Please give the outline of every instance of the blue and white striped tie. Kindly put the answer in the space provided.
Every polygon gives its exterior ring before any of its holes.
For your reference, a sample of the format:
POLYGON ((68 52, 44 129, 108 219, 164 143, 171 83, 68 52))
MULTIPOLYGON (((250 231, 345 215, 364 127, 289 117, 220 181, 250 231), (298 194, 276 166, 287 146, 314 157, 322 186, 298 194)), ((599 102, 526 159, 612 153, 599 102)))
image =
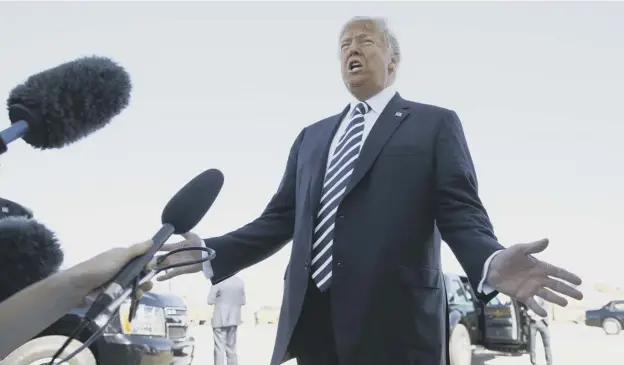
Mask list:
POLYGON ((363 142, 364 122, 364 116, 371 108, 365 103, 358 103, 352 113, 348 126, 330 157, 330 161, 325 175, 318 212, 315 223, 315 229, 313 235, 312 257, 311 266, 312 278, 321 291, 325 291, 331 284, 332 272, 332 250, 336 212, 344 194, 358 158, 363 142))

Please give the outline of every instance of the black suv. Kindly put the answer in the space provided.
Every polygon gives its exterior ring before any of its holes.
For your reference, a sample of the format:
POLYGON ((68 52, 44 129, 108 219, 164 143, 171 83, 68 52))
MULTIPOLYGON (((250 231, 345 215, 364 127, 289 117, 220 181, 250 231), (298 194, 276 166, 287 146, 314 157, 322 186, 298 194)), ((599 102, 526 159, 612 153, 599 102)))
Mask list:
POLYGON ((529 319, 526 314, 527 308, 521 303, 506 297, 500 294, 485 305, 478 301, 466 277, 452 274, 444 274, 448 302, 450 342, 449 347, 451 358, 451 365, 470 365, 472 361, 472 355, 473 347, 478 346, 489 350, 517 355, 528 352, 529 332, 529 319))
MULTIPOLYGON (((186 305, 182 299, 171 294, 146 293, 141 300, 136 318, 129 324, 125 318, 129 307, 126 303, 120 308, 120 313, 107 328, 104 333, 94 344, 70 361, 70 365, 137 365, 141 364, 160 365, 191 365, 194 354, 194 339, 187 336, 188 322, 186 305)), ((82 308, 75 308, 33 339, 16 350, 3 361, 1 365, 40 365, 47 364, 52 356, 65 341, 88 310, 88 305, 82 308)), ((74 349, 83 344, 98 328, 94 325, 84 330, 77 342, 69 348, 74 349)))

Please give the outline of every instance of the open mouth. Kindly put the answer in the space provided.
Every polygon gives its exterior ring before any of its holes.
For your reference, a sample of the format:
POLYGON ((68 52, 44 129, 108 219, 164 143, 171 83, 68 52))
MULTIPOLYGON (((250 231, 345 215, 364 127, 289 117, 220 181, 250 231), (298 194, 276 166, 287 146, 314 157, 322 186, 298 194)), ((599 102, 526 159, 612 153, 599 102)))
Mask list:
POLYGON ((348 63, 348 71, 351 73, 356 73, 360 72, 363 68, 363 66, 360 61, 354 60, 353 60, 348 63))

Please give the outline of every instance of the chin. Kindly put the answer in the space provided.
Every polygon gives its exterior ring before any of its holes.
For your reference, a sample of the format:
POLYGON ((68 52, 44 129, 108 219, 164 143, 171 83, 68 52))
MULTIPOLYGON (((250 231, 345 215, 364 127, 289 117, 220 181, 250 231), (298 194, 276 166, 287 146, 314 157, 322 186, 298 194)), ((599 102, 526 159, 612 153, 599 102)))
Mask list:
POLYGON ((364 78, 360 76, 352 76, 346 78, 346 83, 349 87, 353 88, 357 88, 365 85, 367 80, 364 78))

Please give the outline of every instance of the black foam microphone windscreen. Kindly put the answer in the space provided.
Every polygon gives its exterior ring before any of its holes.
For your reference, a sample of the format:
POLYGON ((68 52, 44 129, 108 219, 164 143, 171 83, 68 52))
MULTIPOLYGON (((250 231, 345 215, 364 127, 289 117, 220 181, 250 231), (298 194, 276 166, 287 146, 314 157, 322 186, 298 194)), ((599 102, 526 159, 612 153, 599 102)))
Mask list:
POLYGON ((44 149, 60 148, 77 141, 105 126, 129 104, 132 86, 130 77, 124 68, 108 58, 94 56, 77 59, 31 76, 22 84, 16 87, 11 91, 7 101, 7 105, 12 126, 0 133, 0 153, 5 152, 9 143, 20 138, 35 148, 44 149))
POLYGON ((59 243, 54 233, 49 230, 43 225, 32 219, 10 216, 0 220, 0 301, 3 301, 21 290, 57 272, 63 261, 64 256, 59 243))
POLYGON ((210 208, 216 199, 224 183, 224 177, 221 171, 214 169, 209 169, 194 178, 175 194, 170 200, 163 210, 161 217, 161 223, 164 225, 169 224, 174 227, 174 234, 181 234, 191 231, 201 220, 210 208))
POLYGON ((152 238, 153 245, 146 253, 130 261, 116 276, 103 292, 101 298, 96 300, 86 314, 86 318, 93 320, 104 311, 116 298, 125 289, 138 277, 166 241, 173 234, 180 234, 188 232, 203 218, 214 202, 222 187, 224 180, 223 174, 218 169, 210 169, 197 176, 188 183, 173 196, 163 210, 161 218, 162 226, 152 238))

